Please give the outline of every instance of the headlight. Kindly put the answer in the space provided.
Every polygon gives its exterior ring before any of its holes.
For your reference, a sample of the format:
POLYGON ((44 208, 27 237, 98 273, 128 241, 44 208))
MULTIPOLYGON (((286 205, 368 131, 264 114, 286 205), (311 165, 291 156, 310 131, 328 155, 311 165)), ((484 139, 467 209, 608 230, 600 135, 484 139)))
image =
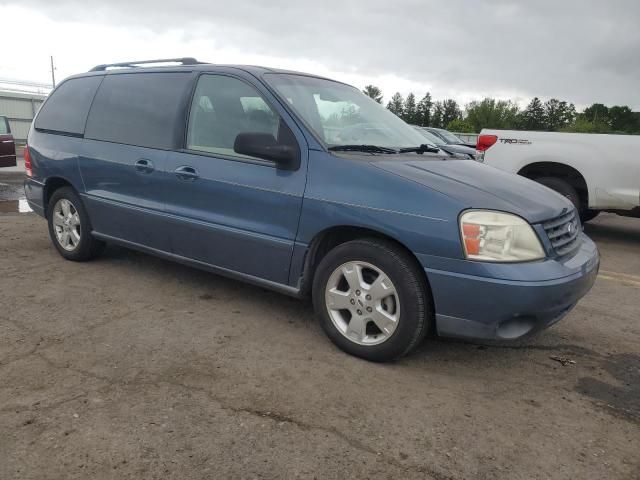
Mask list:
POLYGON ((537 236, 530 224, 523 219, 515 215, 492 211, 471 210, 462 214, 460 218, 460 226, 465 254, 468 259, 483 261, 502 262, 518 262, 535 260, 545 258, 545 253, 537 236))

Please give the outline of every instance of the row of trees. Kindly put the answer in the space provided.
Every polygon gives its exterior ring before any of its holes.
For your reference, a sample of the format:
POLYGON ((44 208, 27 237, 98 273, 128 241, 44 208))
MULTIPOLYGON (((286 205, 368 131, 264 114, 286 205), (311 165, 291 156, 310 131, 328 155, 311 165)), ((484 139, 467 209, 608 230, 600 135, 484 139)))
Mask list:
MULTIPOLYGON (((437 127, 459 132, 478 133, 483 128, 556 131, 591 133, 617 133, 640 134, 640 113, 634 112, 627 106, 616 106, 608 107, 602 104, 593 104, 582 112, 577 112, 574 104, 553 98, 544 102, 535 96, 523 111, 513 101, 488 98, 468 103, 463 110, 455 100, 449 99, 434 101, 428 92, 419 101, 412 92, 405 98, 397 91, 387 104, 387 108, 408 123, 416 125, 437 127)), ((383 95, 379 87, 369 85, 362 91, 379 103, 383 103, 383 95)))

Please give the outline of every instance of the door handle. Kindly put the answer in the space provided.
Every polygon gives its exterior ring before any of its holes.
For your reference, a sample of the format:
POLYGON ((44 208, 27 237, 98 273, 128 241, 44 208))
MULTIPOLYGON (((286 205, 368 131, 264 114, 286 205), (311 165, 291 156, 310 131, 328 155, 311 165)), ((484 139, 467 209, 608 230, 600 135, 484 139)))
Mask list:
POLYGON ((154 166, 153 164, 150 160, 142 158, 135 162, 135 167, 138 172, 145 173, 152 173, 154 170, 154 166))
POLYGON ((200 177, 196 169, 190 166, 180 166, 174 170, 175 176, 181 180, 190 181, 195 180, 200 177))

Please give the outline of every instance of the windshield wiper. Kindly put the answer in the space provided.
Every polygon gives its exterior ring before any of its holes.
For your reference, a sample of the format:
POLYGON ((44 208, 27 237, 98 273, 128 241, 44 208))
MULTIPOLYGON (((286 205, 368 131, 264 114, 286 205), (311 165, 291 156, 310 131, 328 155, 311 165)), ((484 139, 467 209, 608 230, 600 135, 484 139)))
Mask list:
POLYGON ((432 153, 436 153, 440 151, 440 150, 437 146, 429 144, 421 144, 420 146, 416 147, 401 148, 398 153, 408 153, 413 152, 421 154, 427 152, 432 153))
POLYGON ((398 151, 392 148, 385 147, 374 145, 363 144, 361 145, 354 144, 352 145, 337 145, 329 147, 328 146, 328 150, 333 151, 355 151, 371 153, 382 153, 389 154, 398 153, 398 151))

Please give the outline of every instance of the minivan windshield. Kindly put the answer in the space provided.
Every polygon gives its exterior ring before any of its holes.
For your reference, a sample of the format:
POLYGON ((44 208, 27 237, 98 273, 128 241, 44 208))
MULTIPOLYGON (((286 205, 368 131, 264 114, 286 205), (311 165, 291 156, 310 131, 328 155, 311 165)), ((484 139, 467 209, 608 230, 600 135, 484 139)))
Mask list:
POLYGON ((396 149, 420 146, 425 143, 425 137, 394 114, 354 87, 330 80, 295 74, 265 74, 265 79, 296 112, 315 133, 329 148, 347 145, 358 146, 377 147, 396 149))
POLYGON ((431 143, 437 146, 447 145, 446 144, 446 142, 434 134, 426 130, 421 127, 415 127, 416 131, 417 131, 425 138, 431 143))

